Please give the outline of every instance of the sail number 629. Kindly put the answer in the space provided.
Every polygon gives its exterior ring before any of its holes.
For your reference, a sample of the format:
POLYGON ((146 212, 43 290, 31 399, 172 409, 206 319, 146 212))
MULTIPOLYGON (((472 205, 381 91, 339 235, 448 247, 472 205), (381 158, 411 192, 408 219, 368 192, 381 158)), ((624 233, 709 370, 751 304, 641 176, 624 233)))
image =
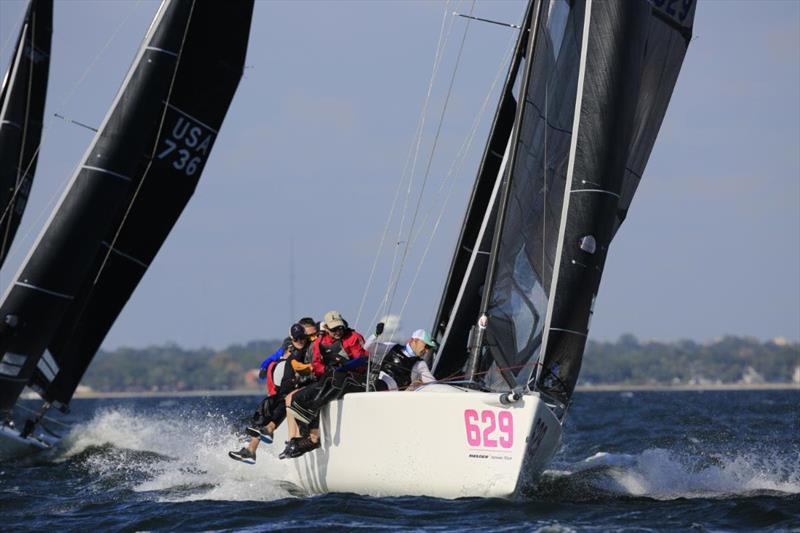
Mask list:
POLYGON ((513 447, 513 417, 510 411, 501 411, 497 413, 492 410, 484 410, 479 412, 473 409, 466 409, 464 413, 464 418, 467 441, 468 445, 474 447, 497 448, 495 447, 508 448, 513 447))

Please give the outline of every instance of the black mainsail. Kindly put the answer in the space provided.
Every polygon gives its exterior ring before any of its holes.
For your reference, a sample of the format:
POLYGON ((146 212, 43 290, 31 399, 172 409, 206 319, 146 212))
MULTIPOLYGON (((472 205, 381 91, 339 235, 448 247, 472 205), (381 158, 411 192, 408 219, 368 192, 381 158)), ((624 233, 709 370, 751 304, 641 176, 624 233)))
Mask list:
MULTIPOLYGON (((509 145, 501 200, 498 205, 486 277, 476 291, 484 299, 478 313, 472 313, 472 321, 485 314, 478 324, 486 329, 477 337, 479 345, 474 351, 477 374, 485 387, 497 390, 528 386, 565 405, 569 403, 579 372, 592 310, 610 242, 626 214, 663 120, 691 35, 695 1, 676 3, 663 0, 633 1, 551 0, 542 4, 537 24, 525 26, 536 36, 525 95, 509 145)), ((437 378, 465 367, 468 353, 460 345, 456 351, 442 351, 436 369, 437 378), (441 361, 450 361, 440 372, 441 361)), ((440 308, 438 325, 459 312, 440 308)))
POLYGON ((194 191, 242 74, 254 0, 217 3, 198 0, 164 0, 118 94, 80 166, 0 306, 0 384, 0 410, 9 411, 24 386, 29 383, 48 402, 64 408, 106 334, 143 275, 194 191))
POLYGON ((0 93, 0 266, 2 266, 15 236, 25 209, 36 168, 42 131, 50 61, 53 9, 53 0, 30 0, 9 68, 5 75, 0 93))

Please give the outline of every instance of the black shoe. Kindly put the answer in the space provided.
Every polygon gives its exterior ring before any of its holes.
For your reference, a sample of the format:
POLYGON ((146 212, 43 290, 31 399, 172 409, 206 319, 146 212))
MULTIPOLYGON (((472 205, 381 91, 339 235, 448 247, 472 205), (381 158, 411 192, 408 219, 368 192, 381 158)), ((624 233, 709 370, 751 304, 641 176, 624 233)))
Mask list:
POLYGON ((293 458, 296 451, 297 445, 299 441, 303 440, 303 437, 295 437, 287 441, 284 449, 279 455, 279 459, 293 458))
POLYGON ((235 460, 243 462, 250 464, 255 464, 256 460, 256 454, 248 449, 247 448, 243 448, 237 452, 232 451, 228 452, 229 457, 235 460))
POLYGON ((298 440, 290 451, 291 453, 287 455, 290 458, 295 458, 299 457, 308 452, 320 447, 320 443, 312 441, 309 437, 305 437, 298 440))
POLYGON ((261 430, 254 426, 246 427, 246 433, 248 436, 260 438, 261 441, 267 444, 271 444, 273 441, 273 435, 261 430))

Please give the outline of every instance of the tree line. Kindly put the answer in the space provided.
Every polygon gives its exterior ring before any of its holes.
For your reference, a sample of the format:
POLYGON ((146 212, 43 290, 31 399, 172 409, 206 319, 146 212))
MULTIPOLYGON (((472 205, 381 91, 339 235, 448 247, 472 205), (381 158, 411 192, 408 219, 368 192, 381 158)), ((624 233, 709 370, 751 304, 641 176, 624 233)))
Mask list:
MULTIPOLYGON (((750 338, 728 336, 711 342, 701 343, 689 340, 670 342, 641 341, 628 333, 614 342, 589 341, 586 347, 579 384, 653 384, 736 383, 744 380, 783 383, 790 382, 800 363, 800 344, 777 341, 764 342, 750 338)), ((100 392, 150 391, 233 390, 258 387, 253 369, 257 369, 263 359, 279 347, 281 340, 261 340, 230 346, 222 350, 202 349, 185 349, 175 344, 137 348, 121 348, 111 351, 100 351, 85 376, 82 384, 100 392)))

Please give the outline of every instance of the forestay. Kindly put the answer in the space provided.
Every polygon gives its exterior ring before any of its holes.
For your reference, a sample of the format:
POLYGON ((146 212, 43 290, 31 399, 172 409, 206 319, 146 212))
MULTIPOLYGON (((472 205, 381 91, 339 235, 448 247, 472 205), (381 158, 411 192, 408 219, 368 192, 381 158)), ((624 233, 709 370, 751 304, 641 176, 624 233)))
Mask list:
POLYGON ((9 66, 0 89, 0 267, 4 262, 15 236, 25 209, 35 173, 41 139, 50 61, 53 9, 53 0, 30 0, 9 66))
POLYGON ((27 382, 47 400, 63 407, 69 401, 79 381, 106 334, 143 275, 194 191, 242 74, 253 6, 253 0, 219 3, 185 0, 164 0, 112 106, 80 166, 0 306, 0 346, 4 361, 13 361, 14 368, 4 366, 0 376, 0 408, 8 411, 27 382))

